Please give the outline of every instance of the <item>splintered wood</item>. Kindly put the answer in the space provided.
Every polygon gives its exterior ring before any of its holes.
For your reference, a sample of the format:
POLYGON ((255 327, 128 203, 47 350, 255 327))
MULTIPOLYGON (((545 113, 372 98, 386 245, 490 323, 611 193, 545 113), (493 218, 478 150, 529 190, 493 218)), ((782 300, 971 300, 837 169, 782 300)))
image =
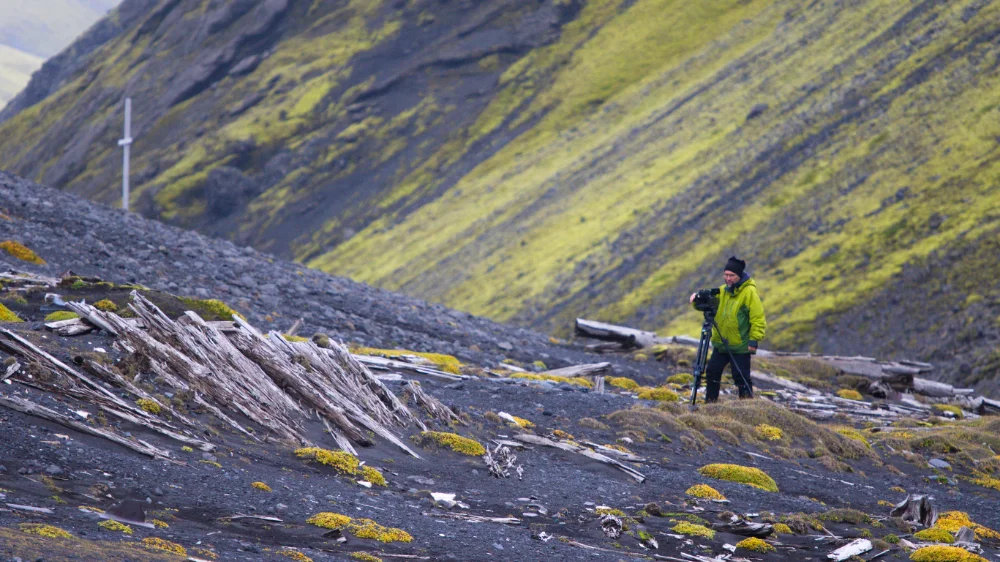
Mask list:
MULTIPOLYGON (((224 409, 235 411, 281 438, 308 445, 303 422, 317 414, 341 449, 353 451, 352 444, 370 445, 374 435, 419 458, 393 430, 411 425, 423 430, 427 427, 377 378, 342 345, 332 341, 329 348, 321 348, 310 342, 290 342, 276 332, 265 336, 244 321, 208 322, 189 310, 175 322, 142 295, 133 290, 129 306, 139 319, 126 319, 82 303, 67 304, 81 319, 52 326, 56 329, 81 326, 101 330, 118 338, 115 345, 142 362, 147 374, 180 391, 191 391, 195 403, 249 438, 259 440, 258 436, 224 409)), ((86 401, 119 418, 146 427, 172 439, 206 451, 214 447, 126 401, 87 375, 93 376, 136 397, 157 401, 132 381, 107 366, 84 357, 79 360, 87 374, 68 365, 12 331, 0 329, 0 350, 44 366, 75 384, 57 386, 25 379, 17 382, 86 401)), ((21 399, 7 398, 1 405, 75 428, 83 425, 40 405, 21 399)), ((412 382, 408 393, 417 404, 443 421, 463 423, 453 412, 412 382)), ((86 430, 151 456, 168 457, 170 453, 103 431, 86 430)), ((194 424, 173 410, 170 417, 184 424, 194 424)), ((158 402, 163 409, 171 410, 170 405, 158 402)))

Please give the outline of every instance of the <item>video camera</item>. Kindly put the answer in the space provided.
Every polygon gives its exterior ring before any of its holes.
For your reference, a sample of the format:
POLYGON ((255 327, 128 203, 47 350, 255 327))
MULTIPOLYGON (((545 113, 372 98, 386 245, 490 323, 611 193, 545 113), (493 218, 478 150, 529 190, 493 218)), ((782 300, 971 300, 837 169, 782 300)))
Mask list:
POLYGON ((695 309, 704 313, 712 313, 714 314, 718 307, 720 290, 719 288, 714 288, 712 289, 705 289, 697 291, 692 302, 695 309))

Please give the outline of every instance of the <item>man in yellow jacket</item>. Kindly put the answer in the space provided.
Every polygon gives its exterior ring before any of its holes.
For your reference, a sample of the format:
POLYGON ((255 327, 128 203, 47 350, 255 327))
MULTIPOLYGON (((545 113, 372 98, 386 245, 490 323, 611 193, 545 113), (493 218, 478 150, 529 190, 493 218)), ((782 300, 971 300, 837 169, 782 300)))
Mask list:
POLYGON ((715 319, 716 323, 711 339, 713 352, 706 366, 706 402, 717 402, 723 369, 732 362, 731 373, 739 391, 740 398, 752 397, 751 355, 756 353, 759 341, 765 337, 766 323, 763 306, 754 281, 746 271, 746 262, 731 256, 727 262, 724 272, 725 285, 720 288, 719 303, 715 319))

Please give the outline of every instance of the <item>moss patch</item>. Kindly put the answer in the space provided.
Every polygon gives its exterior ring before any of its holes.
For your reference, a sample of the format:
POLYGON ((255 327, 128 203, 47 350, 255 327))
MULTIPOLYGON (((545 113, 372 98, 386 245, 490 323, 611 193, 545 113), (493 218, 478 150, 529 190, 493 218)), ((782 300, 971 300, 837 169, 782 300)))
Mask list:
POLYGON ((605 383, 612 386, 626 390, 634 390, 639 388, 641 386, 635 381, 626 377, 609 377, 605 379, 605 383))
POLYGON ((143 539, 141 542, 145 547, 154 550, 158 550, 167 552, 181 556, 187 556, 187 550, 179 544, 155 537, 149 537, 143 539))
POLYGON ((637 398, 645 400, 651 400, 665 402, 675 402, 679 401, 679 397, 675 391, 665 387, 660 387, 656 388, 641 388, 638 393, 637 398))
POLYGON ((51 538, 72 538, 72 535, 68 532, 58 527, 45 524, 37 524, 25 523, 19 525, 20 530, 25 533, 51 538))
POLYGON ((701 537, 709 539, 713 539, 715 535, 715 531, 702 525, 692 523, 685 521, 681 521, 671 528, 674 532, 685 535, 701 537))
POLYGON ((183 304, 207 320, 231 321, 235 315, 245 321, 246 317, 233 309, 223 302, 215 299, 200 299, 179 297, 183 304))
POLYGON ((752 486, 770 492, 779 492, 776 482, 768 475, 759 469, 752 467, 748 467, 732 464, 709 464, 697 470, 702 476, 740 483, 752 486))
POLYGON ((402 529, 386 527, 381 525, 370 519, 362 518, 354 519, 345 515, 329 512, 324 512, 313 516, 307 520, 307 523, 329 529, 341 529, 359 538, 376 540, 383 543, 396 542, 403 542, 407 543, 412 541, 412 536, 402 529))
POLYGON ((472 456, 481 456, 485 454, 486 450, 479 442, 453 433, 429 431, 424 431, 414 437, 416 441, 423 445, 429 442, 445 447, 462 454, 472 456))
POLYGON ((685 491, 686 495, 701 499, 720 500, 726 500, 725 496, 710 486, 703 484, 699 484, 692 486, 685 491))
POLYGON ((859 401, 863 400, 863 395, 856 390, 852 389, 840 389, 835 393, 840 397, 846 399, 859 401))
POLYGON ((11 240, 5 240, 0 243, 0 249, 9 255, 19 260, 43 266, 46 262, 33 251, 17 241, 11 240))
POLYGON ((542 373, 537 374, 529 373, 515 373, 509 376, 513 379, 521 379, 539 381, 547 381, 584 387, 589 388, 593 388, 593 382, 589 379, 578 377, 567 377, 556 375, 549 375, 542 373))
POLYGON ((13 312, 1 303, 0 304, 0 322, 7 322, 16 323, 23 322, 23 320, 13 312))
POLYGON ((948 546, 929 546, 916 550, 911 554, 909 559, 914 562, 989 562, 984 558, 960 548, 948 546))
POLYGON ((919 531, 914 534, 914 537, 923 541, 930 542, 934 542, 950 544, 954 543, 955 539, 951 533, 938 527, 934 527, 919 531))
POLYGON ((47 315, 44 319, 45 322, 56 322, 74 319, 79 318, 79 314, 69 311, 56 311, 47 315))
POLYGON ((742 549, 760 553, 775 552, 776 548, 762 539, 751 537, 738 542, 735 546, 739 549, 742 549))
POLYGON ((257 490, 268 492, 272 491, 271 487, 264 482, 256 481, 251 484, 251 487, 257 490))

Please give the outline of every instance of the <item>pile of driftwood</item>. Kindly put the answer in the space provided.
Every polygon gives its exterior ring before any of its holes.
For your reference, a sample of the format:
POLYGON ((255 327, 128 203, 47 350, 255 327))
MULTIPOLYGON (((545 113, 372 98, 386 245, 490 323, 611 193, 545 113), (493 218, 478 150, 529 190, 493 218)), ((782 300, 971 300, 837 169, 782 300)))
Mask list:
MULTIPOLYGON (((871 380, 867 391, 871 396, 904 402, 902 409, 909 407, 921 409, 922 405, 906 395, 919 395, 934 399, 944 400, 980 415, 1000 414, 1000 402, 979 396, 974 396, 974 390, 956 387, 920 376, 933 371, 933 365, 915 361, 882 361, 867 357, 848 357, 816 355, 807 353, 790 353, 759 350, 758 356, 806 358, 822 362, 843 373, 865 377, 871 380)), ((585 338, 596 339, 602 342, 586 346, 591 350, 601 352, 625 351, 667 344, 697 346, 699 340, 687 336, 659 337, 655 333, 584 319, 577 319, 575 325, 575 335, 585 338)), ((775 377, 773 382, 794 391, 808 391, 806 387, 775 377)))
MULTIPOLYGON (((143 391, 137 384, 143 376, 193 397, 195 404, 254 441, 264 438, 226 410, 236 412, 278 438, 309 445, 303 425, 313 415, 323 422, 339 448, 355 453, 354 445, 372 445, 371 434, 386 440, 414 457, 418 456, 393 430, 413 425, 425 431, 426 426, 363 364, 340 343, 331 341, 326 348, 309 341, 292 343, 276 332, 264 335, 239 317, 230 322, 209 322, 190 310, 175 321, 135 290, 128 305, 137 318, 124 318, 83 303, 64 303, 65 307, 81 316, 77 323, 89 329, 99 329, 115 337, 114 346, 130 356, 131 363, 143 366, 136 380, 129 379, 107 364, 81 357, 79 369, 66 364, 12 331, 0 330, 0 349, 28 364, 37 365, 70 380, 70 384, 52 384, 20 377, 16 381, 89 402, 103 411, 189 445, 209 451, 212 445, 195 438, 195 424, 174 410, 170 404, 143 391), (177 426, 126 401, 104 387, 104 382, 169 411, 177 426)), ((36 404, 9 397, 0 404, 59 423, 108 438, 155 457, 170 457, 170 453, 139 441, 126 440, 109 431, 94 428, 36 404)), ((460 421, 452 412, 414 383, 407 386, 405 398, 435 417, 448 422, 460 421)), ((20 367, 0 374, 6 378, 15 374, 20 367)))

